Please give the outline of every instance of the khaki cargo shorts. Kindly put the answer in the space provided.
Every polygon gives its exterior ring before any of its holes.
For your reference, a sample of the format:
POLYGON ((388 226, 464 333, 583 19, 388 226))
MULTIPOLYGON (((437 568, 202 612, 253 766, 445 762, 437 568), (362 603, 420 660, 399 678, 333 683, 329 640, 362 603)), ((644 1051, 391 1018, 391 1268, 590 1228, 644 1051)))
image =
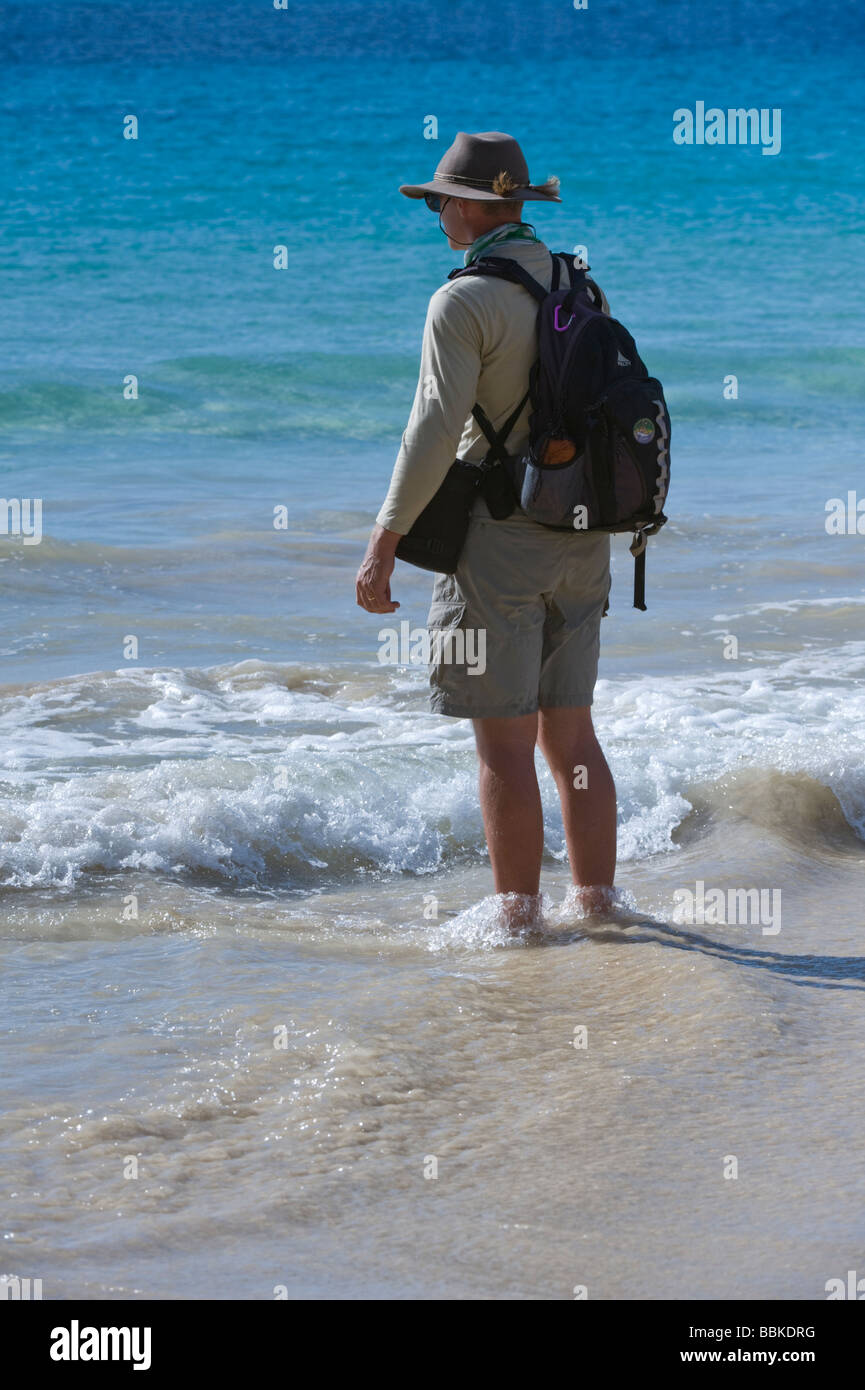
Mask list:
POLYGON ((436 575, 429 616, 431 709, 437 713, 460 718, 511 717, 532 713, 541 708, 591 705, 598 668, 600 620, 607 610, 610 585, 610 535, 602 532, 562 532, 543 527, 519 512, 504 520, 492 520, 481 501, 472 516, 465 545, 455 576, 436 575))

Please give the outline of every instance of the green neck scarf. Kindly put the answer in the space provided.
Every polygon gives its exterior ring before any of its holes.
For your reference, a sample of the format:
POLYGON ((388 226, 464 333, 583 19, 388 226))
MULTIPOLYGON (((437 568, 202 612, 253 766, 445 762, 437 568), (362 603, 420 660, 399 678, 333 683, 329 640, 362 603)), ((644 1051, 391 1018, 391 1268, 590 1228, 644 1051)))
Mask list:
POLYGON ((467 267, 481 256, 485 255, 491 247, 507 241, 517 240, 537 242, 539 240, 532 225, 522 222, 501 224, 489 232, 478 237, 464 253, 464 262, 467 267))

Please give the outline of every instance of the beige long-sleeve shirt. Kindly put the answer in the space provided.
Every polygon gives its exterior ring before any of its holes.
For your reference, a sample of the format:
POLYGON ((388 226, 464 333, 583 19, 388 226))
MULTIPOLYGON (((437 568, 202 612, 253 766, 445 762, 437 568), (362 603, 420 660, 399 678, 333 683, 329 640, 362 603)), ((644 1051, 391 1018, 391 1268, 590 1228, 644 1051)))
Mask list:
MULTIPOLYGON (((383 528, 405 535, 439 487, 455 458, 481 463, 490 447, 470 412, 477 401, 498 431, 527 391, 529 373, 537 355, 537 301, 524 287, 491 277, 473 276, 446 282, 431 296, 424 331, 418 387, 385 500, 376 519, 383 528)), ((547 289, 552 285, 552 255, 542 242, 507 241, 490 248, 489 254, 513 258, 547 289)), ((505 444, 509 452, 519 454, 528 444, 530 407, 527 403, 505 444)), ((610 310, 602 291, 592 283, 592 292, 605 313, 610 310)), ((562 286, 569 284, 567 266, 562 264, 562 286)))

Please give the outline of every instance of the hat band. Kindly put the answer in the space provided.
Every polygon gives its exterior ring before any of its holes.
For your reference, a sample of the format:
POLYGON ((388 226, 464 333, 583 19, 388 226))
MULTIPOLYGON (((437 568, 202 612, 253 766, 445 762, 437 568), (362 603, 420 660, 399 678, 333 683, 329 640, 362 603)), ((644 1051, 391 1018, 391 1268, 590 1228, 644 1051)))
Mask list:
MULTIPOLYGON (((483 179, 436 171, 433 181, 437 180, 464 184, 468 186, 492 188, 497 179, 483 179)), ((513 191, 523 188, 532 188, 530 183, 513 185, 513 191)))

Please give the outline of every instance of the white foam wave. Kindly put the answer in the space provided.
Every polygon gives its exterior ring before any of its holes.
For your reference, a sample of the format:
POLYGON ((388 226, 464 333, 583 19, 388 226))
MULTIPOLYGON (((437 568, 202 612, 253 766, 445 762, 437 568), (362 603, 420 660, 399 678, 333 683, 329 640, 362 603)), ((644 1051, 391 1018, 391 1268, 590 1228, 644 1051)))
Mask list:
POLYGON ((848 607, 865 606, 865 594, 852 596, 848 595, 825 597, 807 597, 782 601, 769 601, 747 606, 741 611, 733 613, 714 613, 712 620, 718 622, 729 622, 770 612, 793 613, 814 608, 832 610, 841 610, 848 607))
MULTIPOLYGON (((437 718, 422 708, 422 676, 376 677, 375 693, 346 677, 327 694, 292 682, 289 671, 245 666, 214 671, 134 671, 66 680, 0 696, 0 739, 6 772, 0 787, 0 883, 10 887, 72 886, 85 875, 131 869, 196 874, 235 884, 312 885, 368 871, 428 873, 457 856, 484 855, 471 730, 468 723, 437 718)), ((638 859, 674 848, 674 831, 691 809, 693 792, 745 767, 807 774, 834 791, 851 826, 865 837, 865 644, 850 644, 830 652, 704 675, 600 681, 596 698, 596 723, 616 777, 620 808, 620 858, 638 859)), ((564 854, 562 828, 552 781, 542 770, 548 850, 564 854)))

